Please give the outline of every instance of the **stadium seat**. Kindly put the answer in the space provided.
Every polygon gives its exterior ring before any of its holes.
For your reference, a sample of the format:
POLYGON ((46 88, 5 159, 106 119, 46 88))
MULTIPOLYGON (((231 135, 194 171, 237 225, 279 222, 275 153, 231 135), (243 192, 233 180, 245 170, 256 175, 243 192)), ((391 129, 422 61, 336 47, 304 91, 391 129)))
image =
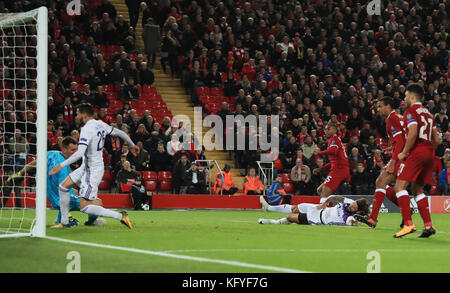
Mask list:
POLYGON ((109 192, 110 188, 110 181, 102 179, 100 183, 98 188, 100 189, 98 190, 108 190, 109 192))
POLYGON ((155 181, 146 181, 144 184, 146 191, 156 191, 157 189, 157 182, 155 181))
POLYGON ((103 176, 102 180, 105 180, 111 182, 112 178, 111 171, 109 170, 105 170, 103 176))
POLYGON ((220 88, 214 87, 216 88, 211 88, 210 91, 210 95, 213 96, 223 96, 224 94, 224 92, 222 88, 220 88))
POLYGON ((198 96, 205 95, 209 95, 210 93, 210 89, 206 87, 200 87, 198 88, 197 89, 197 94, 198 96))
POLYGON ((294 184, 289 182, 285 183, 282 183, 283 189, 284 189, 286 193, 293 193, 294 191, 294 184))
POLYGON ((168 181, 164 180, 160 182, 159 190, 162 191, 171 191, 172 189, 171 181, 168 181))
POLYGON ((157 181, 157 172, 153 171, 143 171, 141 177, 142 175, 142 178, 144 182, 149 181, 157 181))
POLYGON ((159 171, 158 174, 158 182, 167 181, 172 181, 172 172, 168 171, 159 171))

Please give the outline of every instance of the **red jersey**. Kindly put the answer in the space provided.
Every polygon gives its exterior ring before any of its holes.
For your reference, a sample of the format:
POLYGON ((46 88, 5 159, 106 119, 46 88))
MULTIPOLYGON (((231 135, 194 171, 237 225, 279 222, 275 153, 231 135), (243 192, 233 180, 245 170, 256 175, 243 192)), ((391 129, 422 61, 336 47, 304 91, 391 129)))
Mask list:
POLYGON ((417 130, 418 132, 416 140, 413 146, 410 151, 410 154, 418 149, 429 148, 433 149, 432 136, 432 131, 434 127, 434 121, 433 117, 430 113, 427 108, 420 103, 413 103, 405 112, 403 118, 406 125, 406 132, 410 131, 409 130, 409 126, 413 124, 417 124, 417 130))
POLYGON ((391 144, 393 149, 392 159, 398 161, 398 154, 401 153, 404 147, 406 139, 404 128, 404 124, 403 117, 399 114, 394 111, 392 111, 386 119, 386 130, 391 144))
POLYGON ((318 155, 327 155, 330 161, 330 163, 331 171, 344 168, 349 169, 349 165, 348 158, 345 148, 340 138, 336 135, 335 135, 330 138, 328 142, 328 146, 327 150, 319 152, 318 155))

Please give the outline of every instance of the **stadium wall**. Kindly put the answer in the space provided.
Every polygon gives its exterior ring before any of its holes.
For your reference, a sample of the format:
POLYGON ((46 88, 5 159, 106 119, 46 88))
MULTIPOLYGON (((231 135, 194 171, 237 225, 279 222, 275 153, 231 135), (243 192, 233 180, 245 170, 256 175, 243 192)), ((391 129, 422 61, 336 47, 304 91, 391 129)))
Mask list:
MULTIPOLYGON (((219 195, 182 195, 158 194, 152 196, 152 207, 155 209, 231 209, 260 209, 259 196, 247 196, 241 195, 237 196, 219 195)), ((103 205, 107 208, 133 208, 131 197, 129 194, 105 193, 107 194, 99 194, 99 198, 103 200, 103 205)), ((430 207, 432 213, 446 213, 450 214, 450 196, 428 196, 430 207)), ((319 203, 319 196, 292 196, 291 204, 308 203, 319 203)), ((389 201, 385 200, 381 208, 381 213, 398 213, 399 209, 389 201)), ((25 202, 22 201, 22 206, 31 207, 35 206, 35 193, 28 193, 25 198, 25 202)), ((365 195, 363 196, 352 195, 347 197, 354 199, 364 197, 372 201, 372 196, 365 195)), ((12 196, 7 202, 6 207, 11 207, 14 201, 12 196)), ((411 200, 411 206, 416 209, 418 208, 414 200, 411 200)), ((51 207, 47 199, 47 207, 51 207)))

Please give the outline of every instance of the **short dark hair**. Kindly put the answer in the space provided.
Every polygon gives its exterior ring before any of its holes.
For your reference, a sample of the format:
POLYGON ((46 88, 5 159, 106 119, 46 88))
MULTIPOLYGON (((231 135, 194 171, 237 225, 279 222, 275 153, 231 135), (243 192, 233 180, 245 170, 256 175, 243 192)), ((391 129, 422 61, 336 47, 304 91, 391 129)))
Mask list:
POLYGON ((79 112, 85 114, 86 114, 91 117, 94 115, 94 107, 89 103, 82 103, 77 106, 79 112))
POLYGON ((408 85, 406 89, 406 91, 413 93, 416 97, 417 99, 422 100, 424 96, 424 90, 421 85, 420 85, 416 83, 411 83, 413 84, 408 85))
POLYGON ((381 101, 384 105, 388 105, 393 109, 395 109, 399 108, 400 104, 400 100, 389 96, 386 96, 382 98, 381 101))
POLYGON ((78 143, 78 141, 72 137, 70 136, 65 137, 62 141, 62 147, 64 148, 68 148, 70 144, 74 144, 77 145, 78 143))
POLYGON ((365 215, 369 214, 370 202, 365 198, 361 198, 357 200, 356 200, 358 207, 358 211, 362 213, 361 214, 365 215))

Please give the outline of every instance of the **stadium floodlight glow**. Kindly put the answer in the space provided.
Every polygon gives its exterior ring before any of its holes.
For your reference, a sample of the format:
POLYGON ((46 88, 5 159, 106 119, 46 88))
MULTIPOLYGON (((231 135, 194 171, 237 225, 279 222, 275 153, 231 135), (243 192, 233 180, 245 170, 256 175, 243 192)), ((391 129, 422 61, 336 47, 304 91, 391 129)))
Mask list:
POLYGON ((0 24, 1 58, 3 70, 0 76, 0 101, 3 119, 0 123, 5 126, 0 134, 4 148, 12 148, 11 152, 3 154, 4 158, 1 162, 1 186, 2 202, 0 202, 0 238, 29 236, 36 237, 46 237, 46 231, 47 138, 47 111, 48 25, 48 11, 46 7, 42 7, 30 11, 19 13, 6 13, 0 14, 0 24), (30 183, 23 186, 22 181, 11 180, 7 183, 8 176, 25 163, 31 158, 36 158, 36 175, 31 176, 27 174, 23 181, 30 183), (19 131, 24 134, 25 141, 21 143, 23 148, 20 153, 16 152, 18 143, 19 135, 15 136, 19 131), (15 196, 21 201, 14 201, 12 197, 3 199, 9 189, 14 190, 15 196), (16 113, 22 114, 24 122, 9 119, 16 113), (30 112, 36 117, 35 121, 28 118, 30 112), (22 103, 26 107, 18 108, 18 103, 22 103))

